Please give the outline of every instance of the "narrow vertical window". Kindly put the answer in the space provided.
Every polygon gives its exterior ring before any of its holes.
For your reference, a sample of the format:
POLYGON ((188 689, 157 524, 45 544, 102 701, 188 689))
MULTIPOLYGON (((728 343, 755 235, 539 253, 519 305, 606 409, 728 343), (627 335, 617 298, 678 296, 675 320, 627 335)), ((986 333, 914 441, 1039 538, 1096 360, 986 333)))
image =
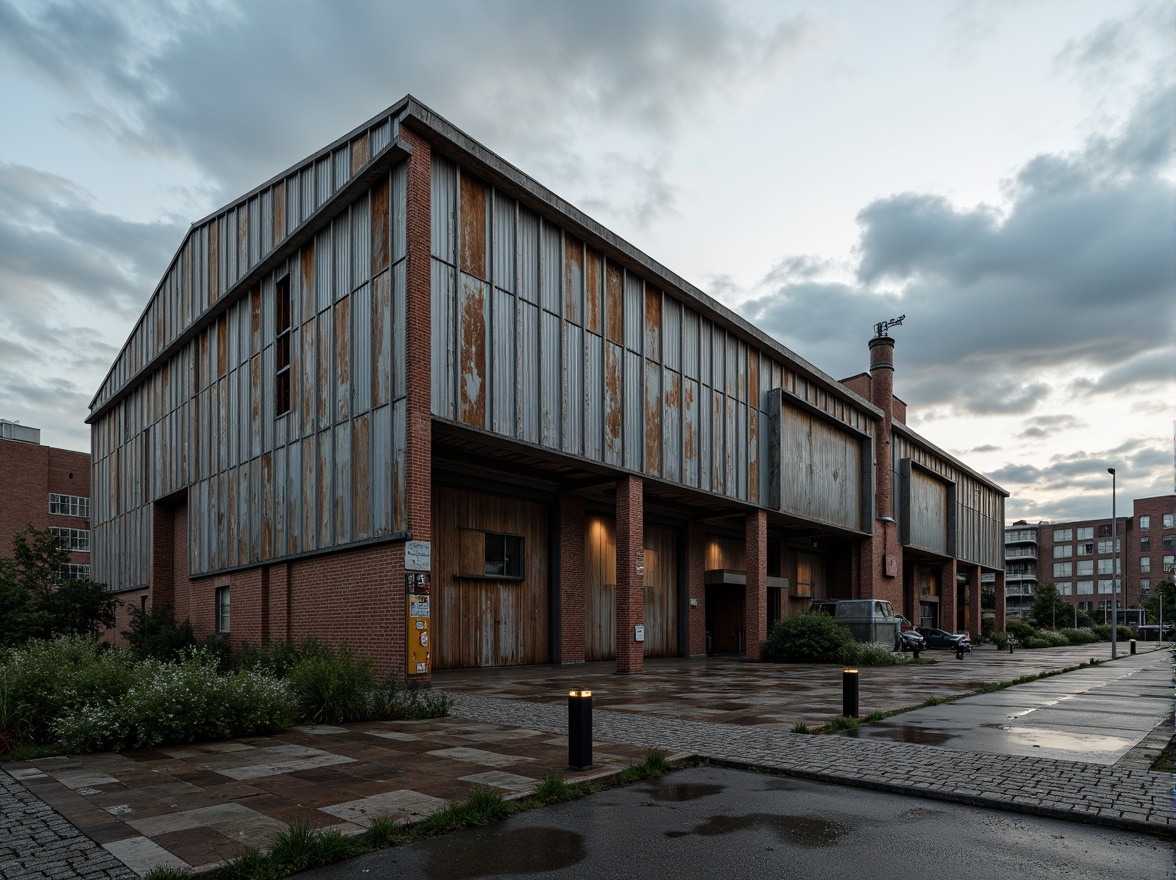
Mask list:
POLYGON ((291 337, 291 308, 289 284, 289 277, 285 276, 277 282, 275 293, 275 382, 274 407, 275 417, 291 411, 290 387, 291 365, 290 347, 291 337))
POLYGON ((230 587, 221 587, 216 589, 215 597, 216 601, 216 629, 217 633, 230 633, 230 587))

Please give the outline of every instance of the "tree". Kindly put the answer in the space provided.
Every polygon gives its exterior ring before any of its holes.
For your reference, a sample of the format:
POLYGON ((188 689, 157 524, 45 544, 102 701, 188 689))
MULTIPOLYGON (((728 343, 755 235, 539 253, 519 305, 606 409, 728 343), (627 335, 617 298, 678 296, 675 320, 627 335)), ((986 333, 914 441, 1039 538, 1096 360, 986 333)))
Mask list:
POLYGON ((1036 626, 1040 628, 1048 627, 1055 630, 1060 623, 1063 627, 1070 625, 1074 617, 1074 606, 1061 597, 1055 585, 1051 582, 1046 582, 1038 585, 1036 589, 1030 616, 1036 626))
POLYGON ((1159 582, 1145 601, 1144 606, 1148 622, 1159 624, 1161 607, 1163 612, 1163 620, 1165 624, 1172 623, 1176 624, 1176 582, 1165 580, 1159 582))
POLYGON ((69 580, 55 584, 55 577, 61 566, 69 560, 69 552, 49 530, 36 530, 31 525, 14 537, 11 558, 0 558, 0 645, 15 645, 33 638, 50 638, 57 635, 83 635, 96 637, 100 626, 113 627, 119 600, 101 585, 87 580, 69 580))

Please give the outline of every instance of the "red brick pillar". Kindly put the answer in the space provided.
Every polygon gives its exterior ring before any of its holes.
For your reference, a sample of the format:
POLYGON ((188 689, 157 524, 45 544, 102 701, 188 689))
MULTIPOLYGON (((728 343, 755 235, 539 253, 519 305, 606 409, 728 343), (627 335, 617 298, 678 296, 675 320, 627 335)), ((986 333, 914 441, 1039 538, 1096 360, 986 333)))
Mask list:
MULTIPOLYGON (((937 626, 948 631, 955 632, 958 612, 958 603, 959 591, 957 586, 958 562, 954 558, 942 564, 940 575, 940 617, 937 626)), ((921 625, 918 619, 918 607, 919 597, 917 591, 914 597, 914 606, 912 610, 912 620, 917 626, 921 625)))
POLYGON ((1005 571, 996 571, 994 584, 995 592, 995 629, 998 631, 1004 631, 1006 627, 1006 584, 1005 571))
POLYGON ((882 419, 878 422, 874 439, 875 443, 875 517, 873 538, 869 540, 871 555, 869 567, 863 569, 862 598, 876 598, 889 600, 895 608, 903 608, 903 570, 902 549, 898 542, 897 527, 893 519, 893 470, 892 451, 894 338, 886 336, 870 339, 871 402, 883 412, 882 419))
POLYGON ((688 652, 690 656, 700 656, 706 653, 705 588, 704 574, 705 564, 705 532, 702 522, 692 521, 687 526, 687 576, 688 598, 688 652))
POLYGON ((175 592, 174 576, 175 520, 172 507, 161 502, 156 502, 151 505, 152 546, 149 599, 151 606, 175 605, 175 592))
MULTIPOLYGON (((402 127, 401 138, 413 149, 406 168, 406 295, 405 338, 413 343, 400 346, 405 353, 406 399, 406 423, 405 506, 407 529, 414 541, 431 541, 431 338, 431 148, 429 143, 412 131, 402 127)), ((404 578, 404 545, 396 542, 391 547, 391 586, 401 594, 391 602, 391 618, 389 625, 403 643, 407 612, 403 590, 404 578)), ((401 658, 399 672, 407 674, 407 658, 401 658)), ((412 680, 423 681, 427 676, 412 675, 412 680)), ((435 645, 439 636, 433 632, 435 645)))
MULTIPOLYGON (((982 623, 980 566, 972 566, 968 573, 968 581, 969 631, 974 644, 979 644, 980 640, 982 623)), ((1002 603, 998 602, 998 607, 1002 603)))
POLYGON ((752 661, 760 661, 762 657, 762 643, 766 637, 767 599, 767 516, 766 510, 755 510, 746 514, 746 540, 745 545, 746 565, 745 620, 745 656, 752 661))
POLYGON ((617 674, 626 674, 643 671, 643 643, 635 642, 635 626, 644 624, 643 483, 641 477, 627 475, 618 480, 616 491, 616 641, 617 674))
POLYGON ((584 576, 585 560, 585 529, 584 498, 562 493, 560 500, 560 630, 561 637, 560 654, 562 664, 583 663, 585 659, 585 621, 586 617, 584 576))

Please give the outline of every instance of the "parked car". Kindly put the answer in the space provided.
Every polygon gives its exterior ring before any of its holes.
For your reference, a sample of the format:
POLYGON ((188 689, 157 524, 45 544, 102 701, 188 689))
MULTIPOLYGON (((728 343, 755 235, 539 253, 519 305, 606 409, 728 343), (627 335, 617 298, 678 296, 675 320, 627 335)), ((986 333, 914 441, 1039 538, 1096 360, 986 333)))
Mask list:
POLYGON ((918 632, 924 637, 928 648, 946 648, 961 653, 971 653, 970 637, 967 633, 956 634, 941 629, 928 627, 919 627, 918 632))
POLYGON ((899 616, 899 628, 896 636, 895 651, 913 652, 914 658, 918 658, 921 651, 925 649, 927 644, 924 638, 916 627, 903 616, 899 616))

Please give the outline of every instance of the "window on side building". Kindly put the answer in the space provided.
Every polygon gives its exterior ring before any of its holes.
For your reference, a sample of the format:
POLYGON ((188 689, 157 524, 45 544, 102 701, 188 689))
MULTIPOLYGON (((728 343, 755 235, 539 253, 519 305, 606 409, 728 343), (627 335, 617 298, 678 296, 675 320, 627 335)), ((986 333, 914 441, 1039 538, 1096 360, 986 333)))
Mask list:
POLYGON ((289 276, 285 276, 277 282, 275 290, 275 368, 274 413, 276 417, 291 411, 291 308, 289 276))
POLYGON ((222 634, 226 634, 230 632, 230 587, 224 586, 216 589, 215 597, 216 609, 216 632, 222 634))

